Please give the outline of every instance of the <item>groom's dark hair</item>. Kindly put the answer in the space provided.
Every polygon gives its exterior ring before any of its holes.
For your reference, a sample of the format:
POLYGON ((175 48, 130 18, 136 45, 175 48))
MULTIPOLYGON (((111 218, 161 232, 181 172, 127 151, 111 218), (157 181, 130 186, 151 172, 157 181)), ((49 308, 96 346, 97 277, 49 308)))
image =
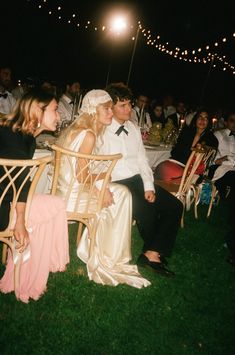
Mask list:
POLYGON ((123 83, 121 82, 117 83, 113 83, 107 86, 105 90, 108 92, 112 99, 114 106, 117 102, 118 101, 131 100, 133 99, 133 95, 129 87, 123 83))

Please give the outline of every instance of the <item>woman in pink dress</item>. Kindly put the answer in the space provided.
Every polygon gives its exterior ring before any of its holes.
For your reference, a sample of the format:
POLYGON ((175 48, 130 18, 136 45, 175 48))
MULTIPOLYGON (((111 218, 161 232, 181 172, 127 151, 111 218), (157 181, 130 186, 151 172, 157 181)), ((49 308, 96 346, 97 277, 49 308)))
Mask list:
MULTIPOLYGON (((63 201, 58 197, 47 195, 34 195, 28 219, 27 230, 25 225, 24 218, 27 195, 27 189, 21 194, 21 200, 17 203, 16 210, 16 220, 14 228, 14 235, 18 250, 23 253, 28 249, 30 250, 30 255, 23 263, 21 267, 20 280, 20 286, 16 296, 21 301, 27 303, 30 298, 37 300, 46 290, 46 288, 49 272, 64 271, 69 260, 68 236, 68 232, 65 207, 63 201)), ((33 90, 22 97, 11 114, 6 116, 0 120, 0 157, 10 159, 32 159, 36 146, 35 137, 44 130, 51 131, 55 131, 59 120, 59 115, 57 112, 57 102, 54 97, 50 94, 41 90, 33 90)), ((0 282, 0 291, 6 293, 14 291, 14 264, 11 251, 9 253, 5 272, 0 282)), ((8 224, 8 218, 9 202, 5 201, 0 207, 0 230, 4 230, 8 224)))

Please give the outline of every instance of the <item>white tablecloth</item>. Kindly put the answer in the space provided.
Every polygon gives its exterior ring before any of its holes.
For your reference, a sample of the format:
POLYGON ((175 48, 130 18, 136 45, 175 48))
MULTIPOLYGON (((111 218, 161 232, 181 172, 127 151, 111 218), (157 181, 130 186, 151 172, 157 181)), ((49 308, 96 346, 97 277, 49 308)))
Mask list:
MULTIPOLYGON (((47 164, 38 182, 35 192, 41 194, 46 194, 50 192, 50 185, 51 181, 48 178, 48 173, 50 169, 50 164, 47 164)), ((48 155, 52 156, 52 151, 50 151, 46 149, 36 149, 33 157, 34 159, 41 158, 48 155)))
POLYGON ((165 160, 169 159, 172 147, 170 145, 169 147, 157 146, 153 148, 151 147, 145 146, 146 153, 150 167, 153 168, 154 168, 160 163, 165 160))

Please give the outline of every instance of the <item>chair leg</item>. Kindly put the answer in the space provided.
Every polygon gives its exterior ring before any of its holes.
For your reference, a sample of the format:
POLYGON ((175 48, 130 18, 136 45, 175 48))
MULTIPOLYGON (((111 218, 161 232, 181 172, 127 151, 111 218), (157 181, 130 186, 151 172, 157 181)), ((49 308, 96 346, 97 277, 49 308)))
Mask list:
POLYGON ((207 218, 209 218, 210 214, 211 214, 212 206, 216 196, 217 190, 215 186, 212 187, 211 197, 209 205, 207 214, 207 218))
POLYGON ((184 218, 182 214, 181 221, 181 228, 184 228, 184 218))
POLYGON ((231 190, 231 187, 230 186, 226 186, 226 192, 225 197, 226 199, 229 195, 231 190))
POLYGON ((184 205, 182 214, 181 219, 181 228, 184 228, 184 219, 185 211, 185 207, 184 205))
POLYGON ((14 268, 14 290, 16 298, 18 299, 19 292, 20 288, 20 273, 22 261, 22 255, 21 253, 18 261, 14 268))
POLYGON ((200 188, 196 189, 195 195, 194 208, 194 213, 195 219, 198 219, 198 209, 197 207, 199 203, 200 189, 198 189, 200 188))
POLYGON ((7 254, 8 245, 4 243, 3 242, 2 257, 2 264, 6 265, 4 264, 6 264, 7 254))
POLYGON ((98 220, 94 220, 92 226, 89 231, 90 245, 89 250, 89 254, 90 256, 93 249, 94 249, 96 234, 97 229, 99 221, 98 220))
POLYGON ((84 223, 80 222, 79 221, 78 226, 77 238, 76 245, 78 246, 80 242, 82 233, 83 225, 83 224, 84 223))

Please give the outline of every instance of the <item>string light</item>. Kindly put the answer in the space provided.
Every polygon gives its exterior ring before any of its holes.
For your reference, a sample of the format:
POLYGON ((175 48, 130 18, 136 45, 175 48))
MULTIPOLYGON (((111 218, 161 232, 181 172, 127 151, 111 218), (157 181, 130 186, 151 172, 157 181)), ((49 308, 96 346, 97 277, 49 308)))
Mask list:
MULTIPOLYGON (((181 53, 180 58, 178 55, 179 51, 180 51, 178 47, 174 48, 170 47, 168 42, 164 43, 159 43, 154 47, 162 52, 175 58, 182 61, 182 60, 189 63, 197 63, 206 64, 212 61, 219 61, 224 66, 220 68, 224 71, 227 70, 231 70, 234 75, 233 66, 227 61, 225 61, 226 55, 220 56, 216 53, 212 53, 208 52, 211 46, 207 45, 205 47, 201 47, 196 50, 192 50, 184 49, 181 53), (201 58, 195 55, 196 52, 204 57, 201 58)), ((153 39, 149 39, 155 37, 148 30, 141 25, 139 27, 147 45, 153 45, 156 40, 161 38, 159 35, 153 39), (149 35, 146 39, 146 31, 149 35)), ((227 38, 224 38, 214 43, 214 46, 221 49, 221 45, 219 43, 223 44, 227 42, 227 38)), ((233 33, 233 37, 235 37, 235 33, 233 33)))
MULTIPOLYGON (((194 64, 200 63, 201 64, 206 64, 212 61, 217 63, 221 63, 223 71, 230 70, 234 76, 235 74, 234 67, 227 60, 225 61, 226 56, 221 54, 221 56, 216 53, 213 53, 213 47, 216 48, 222 49, 221 47, 228 43, 231 37, 224 37, 216 41, 210 47, 208 44, 204 47, 200 47, 196 49, 180 49, 178 46, 174 48, 168 42, 160 43, 161 37, 158 33, 156 37, 152 34, 150 29, 144 28, 140 20, 138 22, 137 28, 140 30, 147 46, 151 46, 155 48, 161 52, 174 58, 186 62, 194 64), (199 54, 196 57, 196 51, 199 54), (208 52, 210 48, 212 52, 208 52), (181 51, 181 55, 179 56, 180 51, 181 51)), ((89 19, 82 27, 78 22, 73 24, 78 28, 83 28, 93 30, 97 32, 99 29, 103 32, 109 30, 111 30, 104 25, 102 26, 94 26, 89 19)), ((71 18, 67 18, 67 23, 72 24, 76 17, 76 13, 72 13, 71 18)), ((46 4, 47 0, 42 0, 42 4, 38 5, 38 9, 42 9, 43 5, 46 4)), ((49 10, 48 13, 50 15, 55 14, 54 10, 49 10)), ((57 6, 57 10, 60 11, 62 10, 62 6, 57 6)), ((135 40, 135 36, 131 36, 131 40, 134 41, 135 40)), ((218 67, 215 63, 213 63, 213 68, 218 67)), ((134 25, 130 25, 130 29, 134 29, 134 25)), ((235 38, 235 31, 232 35, 233 38, 235 38)), ((62 18, 60 15, 58 18, 60 21, 62 18)))

